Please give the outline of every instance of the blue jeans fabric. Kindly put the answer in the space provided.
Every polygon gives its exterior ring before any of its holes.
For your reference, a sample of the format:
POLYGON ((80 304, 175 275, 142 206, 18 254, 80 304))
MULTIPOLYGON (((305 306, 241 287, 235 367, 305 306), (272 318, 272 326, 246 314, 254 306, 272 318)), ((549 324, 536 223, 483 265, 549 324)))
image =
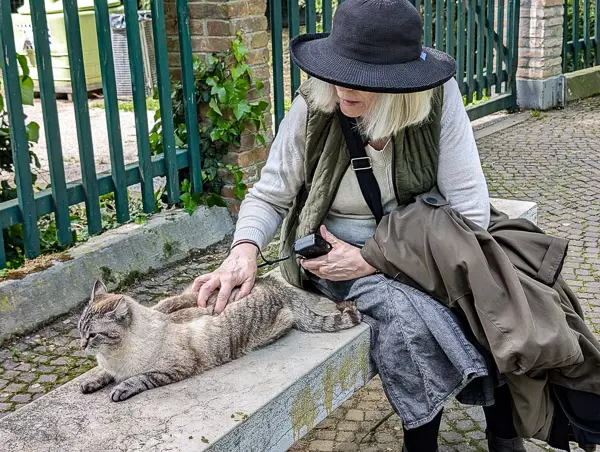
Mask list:
POLYGON ((371 357, 379 373, 387 397, 394 410, 401 418, 406 429, 420 427, 433 419, 451 397, 455 396, 464 404, 493 405, 494 378, 489 377, 485 358, 467 338, 457 318, 449 309, 426 294, 404 284, 379 274, 347 281, 328 281, 311 276, 311 280, 318 291, 335 301, 354 301, 371 329, 371 357))

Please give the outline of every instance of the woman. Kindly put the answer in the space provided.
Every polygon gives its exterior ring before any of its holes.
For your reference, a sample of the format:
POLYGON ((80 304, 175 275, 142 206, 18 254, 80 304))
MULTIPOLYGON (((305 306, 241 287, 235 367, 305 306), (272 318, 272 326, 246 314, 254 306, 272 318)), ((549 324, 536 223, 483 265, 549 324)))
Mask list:
POLYGON ((282 233, 283 252, 289 252, 294 238, 318 231, 334 247, 326 256, 298 261, 292 257, 281 265, 283 273, 291 284, 304 285, 308 282, 333 300, 354 300, 372 328, 372 356, 381 377, 388 400, 404 422, 404 451, 436 452, 438 431, 444 402, 461 392, 462 400, 488 405, 495 399, 497 404, 485 408, 489 446, 491 451, 526 451, 512 423, 510 393, 503 387, 485 391, 488 372, 484 358, 468 340, 451 312, 427 295, 379 273, 361 257, 360 248, 375 232, 376 220, 361 191, 355 171, 372 170, 381 192, 381 204, 386 214, 435 186, 455 210, 485 229, 490 221, 488 192, 472 131, 454 75, 455 62, 441 51, 421 47, 422 25, 419 13, 407 0, 347 0, 336 10, 332 35, 303 35, 293 40, 291 50, 295 63, 313 77, 303 85, 281 125, 260 180, 251 188, 241 207, 231 252, 218 270, 194 280, 202 307, 212 292, 219 289, 215 312, 223 311, 233 287, 241 286, 237 300, 249 294, 255 281, 258 250, 266 246, 285 217, 282 233), (356 119, 365 147, 366 157, 350 164, 336 111, 356 119))

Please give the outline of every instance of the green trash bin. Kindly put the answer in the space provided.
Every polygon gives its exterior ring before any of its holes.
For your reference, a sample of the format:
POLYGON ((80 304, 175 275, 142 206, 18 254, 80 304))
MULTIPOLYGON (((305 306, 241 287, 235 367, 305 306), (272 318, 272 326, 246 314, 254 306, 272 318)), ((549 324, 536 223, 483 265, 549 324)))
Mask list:
MULTIPOLYGON (((55 84, 56 93, 71 93, 71 83, 66 34, 62 0, 45 0, 48 26, 52 67, 55 84)), ((101 90, 102 84, 96 29, 94 6, 94 0, 79 0, 78 5, 83 58, 86 79, 87 91, 101 90)), ((17 51, 27 55, 31 69, 31 75, 37 87, 38 78, 35 57, 35 51, 31 23, 31 15, 29 3, 27 0, 16 14, 12 14, 17 51)), ((117 13, 123 11, 120 0, 108 0, 109 13, 117 13)))

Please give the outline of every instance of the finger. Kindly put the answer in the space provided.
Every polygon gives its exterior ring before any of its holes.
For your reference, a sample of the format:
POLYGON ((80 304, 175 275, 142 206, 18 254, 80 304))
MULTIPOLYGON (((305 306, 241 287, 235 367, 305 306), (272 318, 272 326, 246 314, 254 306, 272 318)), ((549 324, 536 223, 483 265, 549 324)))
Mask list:
POLYGON ((222 281, 221 286, 219 291, 214 309, 214 314, 217 315, 221 313, 225 308, 227 304, 233 288, 233 284, 228 281, 222 281))
POLYGON ((198 294, 197 303, 199 307, 206 307, 206 303, 210 296, 216 289, 220 287, 221 283, 218 277, 213 277, 212 279, 202 285, 200 289, 198 294))
POLYGON ((253 287, 254 283, 254 278, 250 278, 242 284, 235 298, 235 301, 238 301, 243 298, 249 295, 253 287))
POLYGON ((332 233, 328 231, 325 225, 321 225, 320 228, 320 233, 322 237, 332 245, 333 245, 339 242, 339 239, 332 234, 332 233))
POLYGON ((208 274, 202 275, 196 278, 193 283, 192 286, 192 292, 197 292, 199 291, 201 286, 211 279, 212 275, 213 277, 215 275, 208 274))

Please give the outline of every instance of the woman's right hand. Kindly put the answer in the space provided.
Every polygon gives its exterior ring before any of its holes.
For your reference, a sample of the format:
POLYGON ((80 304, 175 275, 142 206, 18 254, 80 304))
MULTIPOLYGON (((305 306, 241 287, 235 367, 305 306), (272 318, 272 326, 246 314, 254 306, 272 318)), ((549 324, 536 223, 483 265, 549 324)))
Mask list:
POLYGON ((250 293, 254 285, 257 272, 257 260, 258 248, 254 245, 250 243, 241 243, 233 248, 230 252, 229 256, 225 259, 219 268, 213 272, 197 277, 192 286, 192 290, 199 293, 197 301, 198 306, 202 307, 206 307, 207 301, 213 292, 218 289, 218 293, 216 303, 214 309, 214 314, 220 314, 225 308, 234 288, 241 287, 235 297, 235 301, 245 297, 250 293))

